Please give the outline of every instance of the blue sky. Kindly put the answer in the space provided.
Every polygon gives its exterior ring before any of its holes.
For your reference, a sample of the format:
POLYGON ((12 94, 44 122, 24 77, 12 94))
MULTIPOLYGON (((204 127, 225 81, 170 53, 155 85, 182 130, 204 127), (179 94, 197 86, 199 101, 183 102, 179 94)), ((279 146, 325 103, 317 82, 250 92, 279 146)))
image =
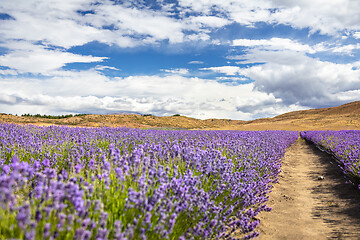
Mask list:
POLYGON ((256 1, 174 0, 102 1, 80 0, 14 0, 0 2, 0 112, 16 114, 32 113, 51 114, 86 113, 109 113, 132 112, 162 116, 179 114, 202 119, 211 118, 224 118, 248 120, 263 117, 269 117, 295 110, 334 106, 360 99, 360 2, 356 0, 325 1, 321 0, 262 0, 256 1))

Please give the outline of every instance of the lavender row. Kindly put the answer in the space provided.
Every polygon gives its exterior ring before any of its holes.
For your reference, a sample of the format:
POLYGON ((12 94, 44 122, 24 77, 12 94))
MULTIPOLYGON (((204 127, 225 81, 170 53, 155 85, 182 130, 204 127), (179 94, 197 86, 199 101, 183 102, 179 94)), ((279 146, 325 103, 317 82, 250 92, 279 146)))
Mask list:
POLYGON ((341 131, 311 131, 301 132, 301 137, 307 140, 312 142, 332 155, 339 161, 339 165, 346 177, 353 183, 358 185, 360 190, 360 166, 359 168, 360 160, 360 130, 343 130, 341 131))
POLYGON ((255 217, 261 211, 270 209, 266 206, 271 183, 276 182, 281 165, 281 160, 286 150, 298 137, 297 132, 277 131, 253 132, 227 131, 177 131, 143 130, 120 128, 86 128, 22 126, 11 124, 0 124, 0 239, 195 239, 224 238, 234 236, 234 232, 238 230, 237 236, 249 238, 259 235, 254 230, 259 223, 255 217))

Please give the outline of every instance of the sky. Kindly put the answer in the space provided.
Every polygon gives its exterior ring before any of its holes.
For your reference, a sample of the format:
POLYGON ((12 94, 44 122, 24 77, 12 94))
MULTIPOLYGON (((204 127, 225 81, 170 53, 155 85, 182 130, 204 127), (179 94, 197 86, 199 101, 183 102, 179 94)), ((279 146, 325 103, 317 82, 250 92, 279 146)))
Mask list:
POLYGON ((0 0, 0 112, 15 114, 50 114, 54 115, 84 113, 107 114, 127 112, 163 116, 179 114, 200 119, 218 118, 248 120, 265 117, 271 117, 290 111, 336 106, 360 99, 360 0, 259 0, 255 1, 243 0, 96 0, 0 0))

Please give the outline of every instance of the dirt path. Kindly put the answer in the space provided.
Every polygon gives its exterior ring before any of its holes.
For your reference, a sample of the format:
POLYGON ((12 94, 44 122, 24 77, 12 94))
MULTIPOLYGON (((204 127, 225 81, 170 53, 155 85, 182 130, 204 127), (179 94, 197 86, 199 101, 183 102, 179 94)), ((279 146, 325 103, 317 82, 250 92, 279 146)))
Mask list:
POLYGON ((273 191, 270 195, 270 201, 268 205, 274 209, 268 213, 265 212, 260 214, 259 218, 261 222, 259 228, 260 235, 259 239, 269 240, 276 239, 360 239, 360 191, 345 182, 343 175, 341 174, 337 165, 328 154, 322 152, 313 145, 307 143, 303 140, 299 139, 295 144, 288 149, 282 164, 282 172, 279 176, 279 183, 274 185, 273 191), (324 180, 318 180, 318 176, 324 176, 324 180))

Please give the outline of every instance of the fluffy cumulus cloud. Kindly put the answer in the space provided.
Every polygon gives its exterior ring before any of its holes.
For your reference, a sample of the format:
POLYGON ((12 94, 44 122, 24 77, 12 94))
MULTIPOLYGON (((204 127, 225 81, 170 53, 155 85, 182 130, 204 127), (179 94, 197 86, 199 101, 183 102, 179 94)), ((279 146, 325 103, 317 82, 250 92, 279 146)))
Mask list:
POLYGON ((175 69, 162 69, 162 71, 165 71, 163 72, 174 74, 185 75, 189 73, 189 70, 184 68, 179 68, 175 69))
POLYGON ((354 38, 359 39, 360 39, 360 32, 357 32, 353 33, 354 38))
MULTIPOLYGON (((360 99, 360 14, 360 0, 301 0, 297 1, 283 0, 210 0, 146 1, 132 0, 126 1, 104 0, 12 0, 0 2, 0 86, 0 107, 4 112, 17 113, 50 113, 91 112, 102 113, 127 111, 168 115, 177 113, 200 118, 218 117, 223 118, 250 119, 258 117, 273 116, 287 111, 335 105, 360 99), (135 67, 140 72, 127 72, 125 67, 116 64, 116 60, 122 57, 121 52, 129 53, 143 51, 147 53, 153 49, 179 55, 179 60, 159 64, 147 74, 143 74, 140 65, 135 67), (108 45, 107 51, 91 51, 91 44, 108 45), (210 54, 202 54, 200 49, 223 51, 214 57, 210 54), (270 31, 278 27, 282 32, 270 31)), ((158 61, 155 55, 153 61, 158 61)))
POLYGON ((40 41, 45 44, 49 44, 66 48, 73 46, 81 45, 94 40, 100 39, 103 35, 101 31, 84 23, 79 22, 79 18, 75 13, 83 7, 81 6, 86 6, 88 1, 63 1, 53 0, 45 1, 37 0, 33 1, 16 0, 12 1, 3 1, 0 6, 0 11, 9 14, 12 18, 4 21, 0 26, 0 30, 4 38, 9 39, 21 39, 33 42, 40 41))
MULTIPOLYGON (((360 70, 353 70, 352 64, 337 64, 326 62, 321 62, 305 56, 300 56, 302 62, 298 65, 290 64, 280 64, 273 62, 258 66, 249 68, 244 70, 243 74, 250 77, 255 80, 255 85, 258 90, 274 94, 274 96, 282 99, 286 105, 295 104, 299 104, 303 106, 318 107, 329 106, 340 103, 345 103, 340 101, 343 93, 360 89, 360 70)), ((353 98, 347 100, 359 100, 358 96, 353 95, 353 98)))
POLYGON ((233 40, 233 46, 242 46, 254 48, 260 48, 270 50, 291 50, 296 51, 307 52, 311 53, 314 52, 314 49, 308 45, 299 43, 290 39, 284 38, 272 38, 270 39, 262 39, 258 40, 244 39, 237 39, 233 40))
POLYGON ((216 72, 226 74, 224 75, 229 75, 231 76, 239 74, 239 73, 241 70, 241 68, 237 66, 221 66, 217 67, 202 68, 199 70, 208 70, 216 72))
MULTIPOLYGON (((260 40, 242 39, 235 39, 232 46, 237 46, 248 47, 245 54, 234 56, 229 56, 230 59, 239 60, 238 63, 251 65, 245 68, 237 66, 225 66, 206 68, 202 70, 209 70, 223 73, 227 75, 233 75, 244 76, 254 80, 255 89, 261 92, 272 94, 277 99, 281 99, 281 103, 285 106, 290 106, 304 108, 331 106, 342 104, 351 101, 360 100, 358 93, 360 88, 360 71, 358 61, 340 64, 311 57, 307 54, 329 51, 336 53, 350 54, 353 50, 357 48, 358 44, 354 44, 326 46, 322 43, 311 46, 306 44, 301 44, 293 40, 280 38, 273 38, 260 40)), ((267 105, 266 103, 258 104, 256 99, 251 99, 250 102, 238 109, 245 111, 252 107, 259 106, 263 107, 267 105)))
POLYGON ((3 87, 0 91, 0 104, 4 110, 12 111, 26 107, 31 111, 37 110, 43 112, 49 109, 53 112, 92 112, 97 113, 127 111, 145 113, 150 112, 160 115, 169 115, 179 113, 199 118, 212 118, 210 117, 249 119, 254 118, 253 114, 263 114, 265 110, 257 110, 252 113, 241 112, 237 108, 247 104, 249 98, 256 98, 258 102, 277 102, 273 94, 268 94, 255 90, 252 84, 233 86, 220 83, 214 80, 207 80, 198 78, 184 77, 176 75, 164 76, 153 75, 149 76, 136 76, 121 78, 117 77, 110 79, 93 70, 78 72, 60 72, 54 73, 55 77, 46 79, 19 79, 15 82, 8 78, 1 79, 0 83, 3 87))
POLYGON ((65 51, 59 50, 53 50, 47 49, 43 46, 39 45, 34 45, 24 41, 9 41, 8 43, 2 44, 0 42, 0 46, 6 47, 12 50, 8 54, 0 56, 0 65, 13 69, 15 69, 20 72, 29 73, 42 74, 46 74, 52 71, 60 68, 64 66, 68 63, 79 62, 85 63, 94 62, 100 62, 107 58, 105 57, 100 57, 86 56, 74 54, 65 51))
POLYGON ((308 0, 293 1, 289 0, 273 0, 273 4, 277 5, 277 9, 273 16, 274 20, 279 23, 286 24, 299 28, 310 28, 312 33, 319 31, 320 33, 325 34, 335 35, 340 33, 344 30, 358 30, 360 27, 360 16, 357 14, 360 9, 360 2, 356 0, 339 0, 335 1, 313 0, 312 1, 308 0))
MULTIPOLYGON (((281 99, 284 104, 288 106, 293 104, 302 106, 313 107, 319 107, 328 106, 359 100, 359 96, 354 95, 360 88, 360 71, 357 66, 359 62, 340 64, 327 61, 322 61, 316 58, 309 57, 306 51, 289 50, 286 46, 283 50, 278 50, 264 49, 262 44, 256 45, 245 54, 240 56, 232 56, 232 58, 241 60, 241 63, 250 63, 259 62, 263 63, 246 68, 239 68, 238 73, 254 80, 255 88, 262 92, 271 93, 277 98, 281 99)), ((307 52, 313 52, 312 48, 307 52)))

